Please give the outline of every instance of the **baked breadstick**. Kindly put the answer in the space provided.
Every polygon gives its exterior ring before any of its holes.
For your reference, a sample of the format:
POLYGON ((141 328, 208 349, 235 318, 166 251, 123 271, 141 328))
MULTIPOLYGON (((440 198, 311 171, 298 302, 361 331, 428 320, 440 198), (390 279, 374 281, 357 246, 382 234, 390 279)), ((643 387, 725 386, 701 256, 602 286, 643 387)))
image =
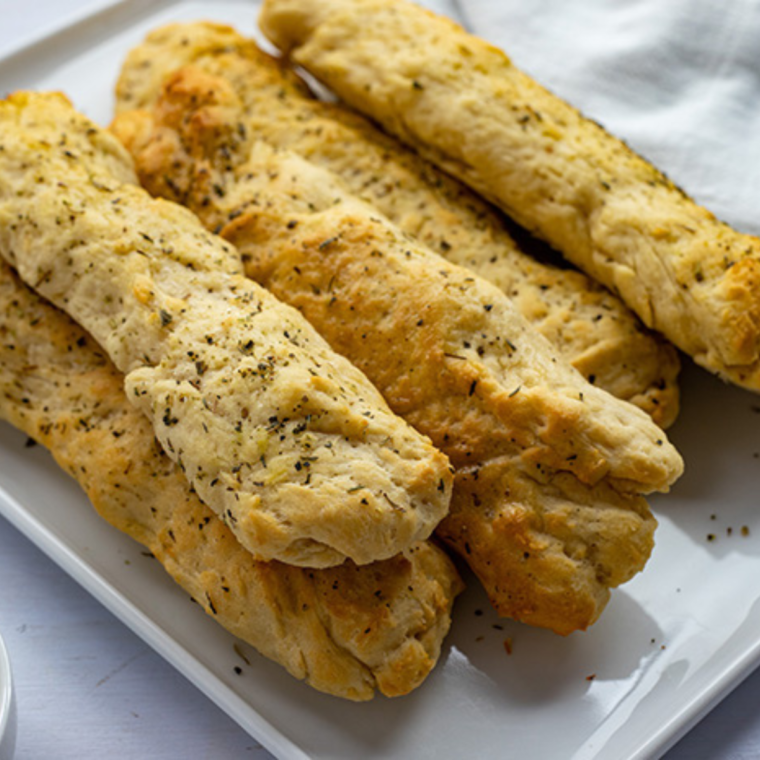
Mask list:
POLYGON ((371 116, 435 163, 477 190, 620 296, 648 326, 658 330, 707 369, 752 390, 760 390, 760 239, 734 231, 692 200, 662 174, 619 141, 518 70, 502 52, 450 22, 403 0, 265 0, 260 22, 272 41, 350 104, 371 116))
POLYGON ((681 459, 660 430, 643 412, 595 387, 555 355, 551 346, 524 321, 502 291, 466 270, 449 263, 401 233, 372 207, 351 195, 335 176, 295 155, 275 151, 256 140, 249 129, 238 130, 240 104, 227 82, 189 67, 168 78, 154 114, 144 111, 121 114, 112 127, 135 157, 139 175, 149 190, 166 193, 190 206, 211 227, 228 220, 221 233, 239 246, 249 273, 278 296, 297 306, 337 350, 363 369, 395 410, 443 450, 457 470, 451 514, 438 530, 460 552, 487 584, 488 591, 500 613, 565 633, 593 622, 605 604, 610 589, 640 570, 649 555, 655 523, 640 493, 667 488, 681 472, 681 459), (480 500, 478 488, 498 479, 515 483, 514 499, 506 486, 480 500), (484 532, 501 538, 501 546, 484 538, 484 532), (480 470, 489 476, 472 488, 480 470), (476 545, 489 551, 469 552, 476 545))
POLYGON ((530 322, 591 382, 647 411, 664 428, 677 417, 679 360, 676 350, 660 337, 646 330, 620 300, 585 275, 540 263, 519 249, 496 211, 471 191, 371 125, 366 119, 338 104, 316 101, 304 85, 277 61, 228 26, 199 22, 167 25, 150 33, 143 43, 131 50, 121 71, 116 93, 117 112, 154 106, 165 76, 190 63, 201 71, 227 80, 243 104, 246 127, 275 147, 287 148, 338 174, 352 192, 366 198, 398 226, 453 263, 468 267, 501 288, 530 322))
POLYGON ((453 598, 461 588, 461 580, 443 552, 428 542, 415 545, 395 558, 360 567, 348 562, 339 567, 312 571, 282 564, 256 562, 218 517, 192 493, 184 476, 157 445, 149 421, 129 404, 123 392, 123 379, 96 344, 76 324, 26 288, 5 264, 0 262, 0 415, 51 450, 58 464, 79 482, 102 517, 150 549, 170 574, 218 623, 318 690, 353 700, 371 699, 376 689, 389 697, 405 694, 420 684, 436 662, 449 622, 453 598))
POLYGON ((176 205, 151 199, 142 188, 120 182, 99 163, 100 153, 90 140, 98 129, 77 113, 62 96, 18 93, 0 104, 0 254, 16 267, 23 280, 66 311, 95 337, 126 377, 127 397, 149 417, 163 449, 178 463, 201 498, 225 520, 244 546, 260 560, 278 559, 312 567, 338 564, 348 557, 361 564, 393 556, 429 534, 447 512, 452 480, 447 459, 424 438, 392 413, 366 377, 325 343, 298 311, 284 305, 249 279, 223 271, 236 251, 204 230, 194 215, 176 205))

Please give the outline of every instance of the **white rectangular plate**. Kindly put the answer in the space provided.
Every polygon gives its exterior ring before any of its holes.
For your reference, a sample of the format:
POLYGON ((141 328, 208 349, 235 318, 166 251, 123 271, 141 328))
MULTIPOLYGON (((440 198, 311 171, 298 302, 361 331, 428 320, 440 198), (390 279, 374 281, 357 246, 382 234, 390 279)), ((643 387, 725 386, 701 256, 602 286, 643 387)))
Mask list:
MULTIPOLYGON (((534 760, 563 758, 642 758, 660 755, 760 662, 760 525, 755 504, 760 463, 760 401, 749 394, 726 386, 689 365, 683 381, 683 412, 671 436, 684 454, 688 472, 669 496, 652 500, 660 522, 656 550, 645 572, 616 593, 600 622, 591 631, 563 638, 495 618, 475 582, 457 604, 454 626, 437 669, 418 691, 406 698, 355 705, 314 692, 248 649, 247 678, 236 678, 233 668, 242 664, 233 638, 202 613, 137 546, 98 518, 74 483, 58 470, 44 451, 24 447, 25 437, 0 423, 0 512, 276 755, 285 758, 437 758, 529 756, 534 760)), ((149 29, 167 21, 209 18, 232 23, 245 33, 254 33, 256 3, 231 0, 213 2, 124 0, 85 17, 0 60, 0 93, 27 87, 65 90, 78 108, 104 125, 111 117, 113 87, 123 56, 149 29)))

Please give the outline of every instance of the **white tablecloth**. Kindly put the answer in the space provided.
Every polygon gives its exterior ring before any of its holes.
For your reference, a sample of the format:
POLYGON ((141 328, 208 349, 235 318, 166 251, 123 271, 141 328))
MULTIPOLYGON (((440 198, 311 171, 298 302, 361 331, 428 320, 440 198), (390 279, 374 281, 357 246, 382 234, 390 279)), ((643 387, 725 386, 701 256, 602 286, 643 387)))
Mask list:
MULTIPOLYGON (((564 2, 560 0, 429 0, 427 4, 461 18, 469 28, 507 49, 519 65, 630 142, 719 215, 747 232, 760 232, 756 206, 760 191, 760 2, 697 0, 652 0, 564 2)), ((11 526, 0 517, 0 631, 8 647, 16 679, 19 713, 18 760, 82 760, 106 758, 221 759, 271 756, 11 526)), ((666 755, 667 760, 746 760, 760 757, 760 675, 752 675, 666 755)), ((0 0, 0 51, 89 5, 87 0, 0 0)))

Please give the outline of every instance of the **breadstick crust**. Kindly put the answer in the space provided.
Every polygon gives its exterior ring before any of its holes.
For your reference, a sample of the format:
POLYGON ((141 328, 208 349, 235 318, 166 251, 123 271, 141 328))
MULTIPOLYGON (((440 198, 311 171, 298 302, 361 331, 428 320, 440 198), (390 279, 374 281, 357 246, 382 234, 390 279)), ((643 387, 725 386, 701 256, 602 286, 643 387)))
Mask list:
POLYGON ((610 590, 630 580, 646 563, 653 549, 656 524, 643 497, 618 492, 603 481, 590 489, 567 473, 543 473, 539 476, 522 461, 501 459, 457 470, 451 511, 435 534, 465 559, 481 583, 498 614, 565 635, 587 628, 598 620, 610 598, 610 590))
POLYGON ((93 339, 67 317, 25 287, 6 264, 0 262, 0 415, 50 450, 59 465, 79 482, 100 516, 148 548, 180 586, 223 627, 319 691, 356 701, 371 699, 377 690, 387 696, 400 696, 418 687, 435 665, 449 624, 453 600, 463 587, 457 571, 444 553, 429 542, 418 543, 395 558, 360 567, 350 562, 334 568, 308 570, 274 562, 256 562, 227 527, 191 490, 184 476, 158 445, 149 422, 126 401, 123 379, 93 339))
POLYGON ((141 179, 152 192, 164 192, 189 205, 211 227, 227 219, 221 233, 239 247, 250 275, 303 311, 329 342, 363 369, 384 394, 394 410, 426 434, 449 456, 457 471, 452 512, 437 532, 473 566, 501 614, 566 634, 595 622, 609 598, 609 588, 630 578, 643 567, 651 551, 656 522, 639 492, 667 486, 681 472, 682 462, 659 429, 643 412, 587 383, 581 375, 555 357, 550 344, 532 330, 497 288, 426 250, 380 217, 375 209, 350 195, 336 177, 292 154, 278 152, 261 143, 230 144, 227 126, 239 123, 233 106, 219 107, 225 83, 189 67, 170 77, 154 114, 143 111, 122 114, 113 127, 135 157, 141 179), (460 474, 478 471, 502 473, 500 487, 474 494, 460 474), (528 514, 522 525, 499 517, 518 509, 528 514), (531 562, 523 557, 526 542, 534 548, 531 562), (512 476, 521 483, 519 490, 506 482, 512 476))
POLYGON ((263 31, 282 50, 358 110, 369 115, 436 164, 468 184, 622 298, 648 326, 658 330, 701 365, 724 378, 752 390, 760 390, 760 239, 735 231, 701 207, 661 173, 624 144, 516 68, 502 51, 471 35, 457 25, 403 0, 265 0, 260 20, 263 31))
POLYGON ((299 312, 281 303, 254 282, 226 270, 241 266, 238 252, 206 231, 190 212, 166 201, 154 201, 143 189, 116 181, 100 167, 98 150, 88 153, 93 126, 58 95, 17 94, 0 105, 0 252, 27 282, 86 327, 124 373, 127 396, 149 418, 164 450, 181 468, 196 491, 257 558, 315 567, 339 564, 349 557, 360 564, 391 557, 429 535, 448 510, 452 479, 448 461, 431 443, 396 416, 364 375, 327 345, 299 312))
POLYGON ((592 383, 642 408, 664 429, 676 419, 679 403, 678 375, 680 364, 676 350, 661 337, 647 330, 619 299, 584 274, 539 263, 519 249, 498 213, 470 190, 343 105, 316 100, 299 78, 230 27, 206 22, 170 24, 152 32, 125 58, 116 89, 116 114, 154 107, 166 76, 189 64, 205 74, 226 79, 241 102, 245 119, 241 124, 275 147, 288 149, 339 175, 353 193, 367 199, 394 223, 451 262, 471 269, 506 292, 521 313, 592 383))

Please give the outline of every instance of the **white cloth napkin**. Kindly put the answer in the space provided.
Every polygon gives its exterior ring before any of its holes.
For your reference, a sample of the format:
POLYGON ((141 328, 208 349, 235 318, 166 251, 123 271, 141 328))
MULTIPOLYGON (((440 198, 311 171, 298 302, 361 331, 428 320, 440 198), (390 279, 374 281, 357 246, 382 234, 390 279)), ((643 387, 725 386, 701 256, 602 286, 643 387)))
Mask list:
POLYGON ((760 2, 753 0, 585 0, 581 3, 549 0, 421 0, 427 7, 454 17, 468 29, 504 49, 518 67, 628 143, 667 174, 687 192, 721 218, 744 232, 760 234, 760 2))

